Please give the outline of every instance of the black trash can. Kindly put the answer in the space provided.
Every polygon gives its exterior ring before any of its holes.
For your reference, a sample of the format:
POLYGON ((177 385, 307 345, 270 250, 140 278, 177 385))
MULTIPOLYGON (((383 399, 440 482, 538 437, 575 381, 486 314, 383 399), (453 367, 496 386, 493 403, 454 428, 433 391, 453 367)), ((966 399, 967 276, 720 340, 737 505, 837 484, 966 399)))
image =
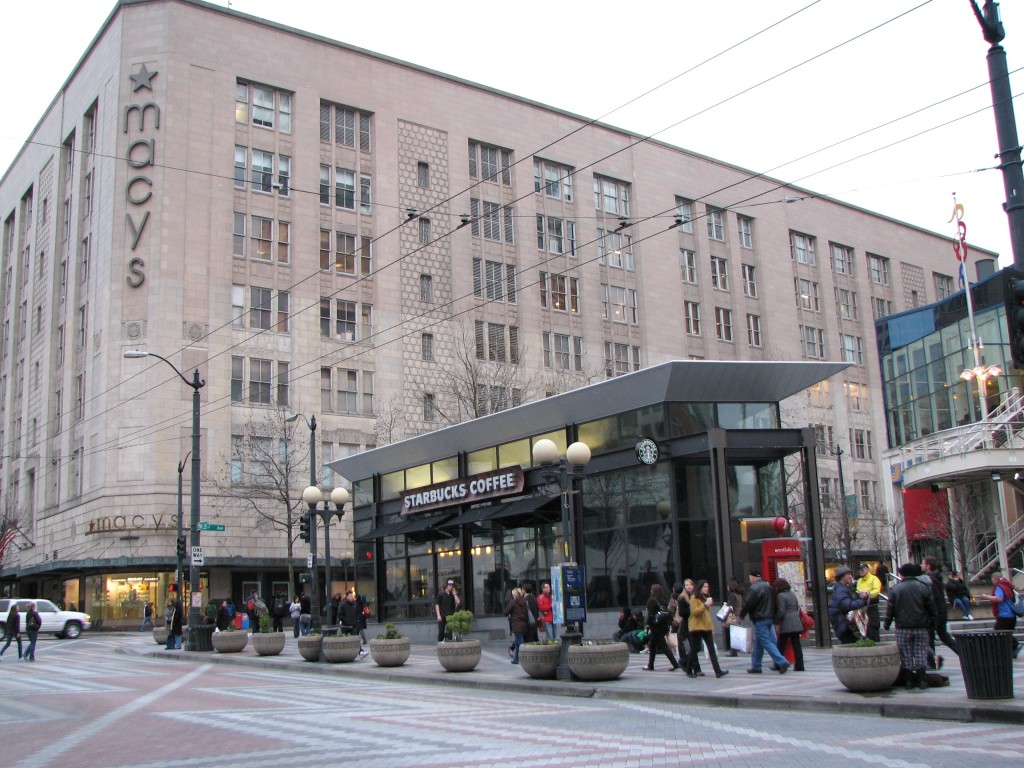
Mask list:
POLYGON ((955 636, 958 645, 960 664, 968 699, 998 699, 1013 698, 1012 633, 1008 631, 996 631, 957 632, 955 636))
POLYGON ((216 628, 214 624, 205 624, 194 627, 188 625, 186 638, 187 642, 187 650, 192 651, 198 651, 213 652, 212 637, 216 628))

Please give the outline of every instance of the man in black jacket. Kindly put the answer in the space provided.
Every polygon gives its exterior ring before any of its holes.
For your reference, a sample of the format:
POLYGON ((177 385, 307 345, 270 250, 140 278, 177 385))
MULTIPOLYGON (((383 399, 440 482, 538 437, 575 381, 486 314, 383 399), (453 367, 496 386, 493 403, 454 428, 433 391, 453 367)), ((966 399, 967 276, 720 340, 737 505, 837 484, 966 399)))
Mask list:
POLYGON ((762 579, 760 569, 752 569, 749 574, 750 583, 740 615, 741 619, 749 615, 754 625, 754 640, 751 658, 751 668, 746 671, 752 674, 761 674, 763 653, 767 651, 781 674, 785 673, 791 665, 778 650, 774 625, 775 619, 775 606, 774 593, 770 585, 762 579))
POLYGON ((927 689, 926 670, 929 648, 929 628, 936 624, 938 619, 932 592, 929 586, 916 578, 922 573, 920 567, 912 563, 905 563, 898 568, 903 580, 890 590, 884 627, 887 631, 895 619, 896 625, 896 638, 900 653, 902 666, 906 671, 906 688, 912 688, 915 684, 921 689, 927 689))

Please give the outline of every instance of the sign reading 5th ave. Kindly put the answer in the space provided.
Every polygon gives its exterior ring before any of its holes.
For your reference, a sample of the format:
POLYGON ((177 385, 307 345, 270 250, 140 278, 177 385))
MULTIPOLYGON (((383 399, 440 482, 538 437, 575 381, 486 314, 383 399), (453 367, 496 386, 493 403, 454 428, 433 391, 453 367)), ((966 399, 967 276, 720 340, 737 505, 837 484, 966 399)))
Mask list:
POLYGON ((225 525, 221 524, 215 524, 203 521, 199 521, 196 528, 200 531, 225 531, 225 525))
POLYGON ((521 466, 512 466, 439 483, 428 487, 406 491, 401 494, 403 515, 461 504, 471 503, 497 497, 521 493, 524 486, 524 476, 521 466))

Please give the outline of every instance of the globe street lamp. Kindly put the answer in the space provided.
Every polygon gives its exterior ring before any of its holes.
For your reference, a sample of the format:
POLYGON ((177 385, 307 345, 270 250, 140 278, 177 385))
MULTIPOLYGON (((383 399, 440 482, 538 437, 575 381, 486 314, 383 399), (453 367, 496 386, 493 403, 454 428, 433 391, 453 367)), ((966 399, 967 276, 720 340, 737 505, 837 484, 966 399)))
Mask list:
MULTIPOLYGON (((575 496, 578 492, 574 487, 575 481, 583 477, 585 467, 591 458, 591 448, 584 442, 575 442, 568 446, 564 457, 558 458, 558 448, 553 441, 545 438, 535 442, 532 452, 534 463, 540 465, 543 481, 558 486, 561 498, 562 557, 564 564, 576 564, 578 547, 575 496)), ((575 621, 564 623, 559 661, 556 671, 556 680, 572 680, 572 674, 568 664, 568 646, 580 643, 582 639, 582 625, 575 621)), ((565 604, 563 600, 563 619, 565 614, 565 604)))
POLYGON ((302 499, 309 507, 308 517, 309 525, 309 564, 311 579, 311 630, 315 635, 321 632, 319 589, 317 574, 317 537, 316 530, 317 506, 323 498, 321 490, 315 485, 310 485, 302 492, 302 499))
MULTIPOLYGON (((201 551, 201 538, 199 528, 200 512, 200 390, 206 383, 200 378, 198 367, 194 371, 193 377, 190 382, 176 366, 167 359, 155 353, 138 350, 126 350, 123 356, 128 359, 154 357, 166 363, 193 390, 192 409, 191 489, 190 522, 190 543, 194 554, 197 550, 201 551)), ((199 569, 190 557, 190 602, 188 614, 188 648, 196 650, 208 650, 204 644, 201 649, 198 640, 202 620, 197 597, 202 600, 199 584, 199 569)))

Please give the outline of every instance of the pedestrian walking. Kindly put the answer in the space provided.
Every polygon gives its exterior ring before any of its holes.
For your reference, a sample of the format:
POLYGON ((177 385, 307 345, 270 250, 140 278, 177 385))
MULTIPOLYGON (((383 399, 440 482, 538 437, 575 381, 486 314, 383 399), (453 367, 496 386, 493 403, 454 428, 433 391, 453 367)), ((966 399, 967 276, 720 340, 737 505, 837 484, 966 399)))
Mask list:
POLYGON ((744 602, 745 589, 737 578, 734 578, 729 581, 726 602, 732 610, 730 616, 730 620, 723 622, 722 630, 723 640, 723 647, 727 649, 729 657, 736 657, 738 654, 736 650, 731 647, 731 620, 738 621, 744 602))
POLYGON ((680 661, 688 659, 690 642, 689 633, 690 599, 694 594, 695 584, 692 579, 686 578, 683 583, 683 589, 677 601, 677 607, 675 619, 678 623, 677 630, 677 651, 680 661))
POLYGON ((522 587, 524 600, 526 601, 528 609, 528 616, 527 614, 528 625, 526 633, 524 637, 524 642, 537 642, 539 638, 540 612, 539 602, 533 592, 534 587, 532 582, 525 582, 522 587))
POLYGON ((311 597, 307 594, 303 594, 300 599, 300 634, 305 636, 310 633, 312 621, 311 610, 311 597))
POLYGON ((217 611, 215 622, 216 629, 221 632, 227 631, 230 625, 231 619, 229 613, 227 600, 223 600, 217 611))
POLYGON ((690 597, 690 608, 689 627, 690 647, 686 666, 687 676, 693 678, 705 675, 699 669, 697 662, 697 656, 703 644, 718 679, 726 675, 728 671, 721 668, 718 660, 713 638, 713 626, 709 609, 713 602, 710 592, 710 584, 705 580, 700 580, 695 587, 695 594, 690 597))
POLYGON ((779 637, 778 646, 780 653, 785 654, 787 648, 791 645, 793 650, 793 665, 795 673, 805 671, 800 635, 804 632, 803 623, 800 616, 800 607, 797 597, 792 591, 790 583, 784 578, 778 578, 773 586, 776 596, 776 613, 775 620, 779 628, 779 637))
POLYGON ((155 628, 153 620, 153 603, 149 601, 144 604, 144 616, 142 624, 139 631, 142 632, 146 630, 147 626, 151 629, 155 628))
POLYGON ((284 618, 288 613, 288 607, 286 595, 275 595, 271 611, 272 621, 272 632, 283 632, 283 622, 284 618))
POLYGON ((1013 605, 1015 601, 1015 593, 1013 585, 999 570, 994 570, 991 576, 993 587, 992 593, 988 595, 980 594, 977 599, 992 603, 992 613, 995 620, 994 629, 1010 631, 1013 643, 1012 648, 1013 658, 1017 658, 1021 648, 1019 641, 1012 634, 1015 630, 1017 617, 1013 610, 1013 605))
POLYGON ((779 674, 785 674, 791 665, 780 652, 777 646, 774 624, 775 620, 775 606, 774 593, 770 585, 762 579, 760 568, 750 570, 749 577, 750 584, 748 588, 740 618, 750 617, 754 626, 754 640, 751 657, 751 666, 747 671, 752 674, 761 674, 763 655, 766 651, 777 667, 779 674))
POLYGON ((30 602, 27 607, 25 618, 25 626, 29 641, 27 648, 24 655, 25 660, 31 662, 35 662, 35 650, 38 638, 38 634, 41 629, 42 621, 40 614, 36 611, 36 603, 30 602))
POLYGON ((448 580, 444 589, 435 598, 435 615, 438 627, 437 637, 439 642, 445 641, 448 637, 446 630, 446 623, 448 616, 460 609, 461 603, 454 580, 448 580))
POLYGON ((896 639, 905 676, 905 684, 908 689, 916 686, 920 689, 927 689, 926 669, 929 651, 929 628, 938 620, 931 588, 925 583, 916 578, 920 570, 916 564, 905 563, 897 569, 903 579, 890 590, 884 627, 887 631, 895 620, 896 626, 896 639))
POLYGON ((549 582, 544 582, 541 588, 541 592, 537 597, 537 602, 540 613, 540 618, 538 622, 538 633, 541 639, 555 639, 555 632, 553 612, 553 602, 551 594, 551 586, 549 582))
POLYGON ((670 629, 672 616, 668 611, 668 602, 661 584, 656 583, 651 586, 650 596, 647 602, 647 616, 646 627, 649 634, 648 644, 649 654, 648 665, 644 668, 648 671, 654 671, 654 659, 659 652, 663 653, 670 662, 670 671, 674 671, 680 667, 678 662, 666 643, 666 637, 670 629))
POLYGON ((18 655, 19 660, 23 658, 23 650, 21 634, 21 618, 17 603, 12 602, 6 621, 6 630, 4 638, 6 642, 0 652, 1 658, 13 641, 17 641, 18 655))
POLYGON ((512 590, 510 598, 505 607, 504 613, 508 618, 510 631, 513 637, 513 653, 512 664, 519 664, 519 651, 528 630, 528 618, 527 613, 529 609, 524 590, 517 587, 512 590))
POLYGON ((293 637, 298 639, 300 632, 300 619, 302 612, 300 597, 296 594, 293 598, 292 602, 289 606, 289 614, 292 621, 293 631, 293 637))
POLYGON ((929 643, 931 650, 929 658, 929 667, 935 669, 940 669, 942 665, 942 657, 937 655, 935 642, 936 637, 955 654, 959 656, 958 646, 955 639, 951 636, 948 630, 948 612, 943 581, 940 574, 937 558, 930 555, 923 559, 921 567, 924 573, 917 578, 927 585, 931 592, 936 611, 934 624, 929 630, 929 643))

